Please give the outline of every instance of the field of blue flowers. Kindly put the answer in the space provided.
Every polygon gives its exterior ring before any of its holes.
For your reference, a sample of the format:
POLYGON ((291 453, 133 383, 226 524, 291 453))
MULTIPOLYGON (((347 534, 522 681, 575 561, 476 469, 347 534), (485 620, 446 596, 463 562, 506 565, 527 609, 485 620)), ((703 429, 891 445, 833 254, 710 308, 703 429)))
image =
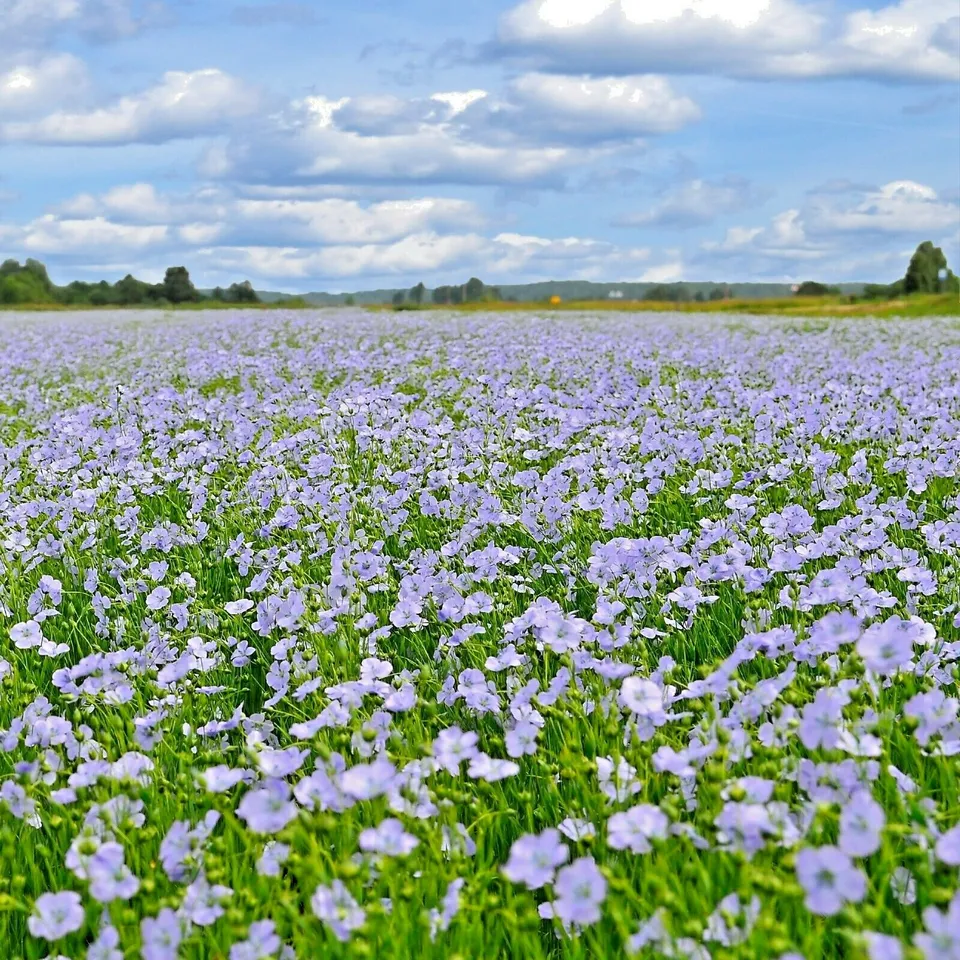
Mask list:
POLYGON ((0 934, 6 958, 262 960, 266 958, 728 958, 960 959, 960 719, 960 324, 946 319, 821 321, 684 315, 399 315, 271 313, 10 316, 0 322, 0 934))

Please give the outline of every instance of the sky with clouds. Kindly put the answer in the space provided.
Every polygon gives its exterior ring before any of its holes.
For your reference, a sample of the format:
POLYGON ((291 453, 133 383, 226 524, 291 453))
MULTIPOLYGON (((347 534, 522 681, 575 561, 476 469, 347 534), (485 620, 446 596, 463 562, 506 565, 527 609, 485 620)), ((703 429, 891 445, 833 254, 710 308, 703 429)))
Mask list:
POLYGON ((463 281, 471 273, 496 284, 540 280, 889 281, 900 275, 916 243, 930 238, 960 267, 960 6, 956 0, 476 0, 387 0, 239 2, 232 0, 0 0, 0 257, 42 259, 58 282, 133 274, 156 281, 170 263, 184 263, 201 286, 249 278, 262 289, 335 291, 463 281))

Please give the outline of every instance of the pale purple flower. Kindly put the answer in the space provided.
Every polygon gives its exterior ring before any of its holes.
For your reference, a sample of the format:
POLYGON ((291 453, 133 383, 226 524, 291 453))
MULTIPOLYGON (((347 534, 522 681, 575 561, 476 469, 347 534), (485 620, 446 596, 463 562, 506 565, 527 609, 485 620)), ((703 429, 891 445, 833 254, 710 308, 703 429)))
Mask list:
POLYGON ((703 935, 704 940, 715 941, 726 947, 736 946, 745 942, 751 934, 761 912, 761 903, 759 897, 753 896, 748 903, 743 903, 737 893, 731 893, 720 900, 716 908, 707 919, 707 925, 703 935))
POLYGON ((171 595, 170 589, 164 586, 158 586, 147 595, 146 602, 147 608, 152 611, 158 611, 164 608, 169 602, 171 595))
POLYGON ((262 876, 276 877, 280 875, 281 867, 286 861, 289 856, 291 849, 289 845, 276 841, 268 841, 256 865, 257 873, 262 876))
POLYGON ((179 946, 190 927, 190 922, 186 917, 180 916, 169 908, 163 908, 155 918, 146 918, 141 921, 141 949, 143 960, 179 960, 179 946))
POLYGON ((651 840, 666 838, 670 821, 660 808, 649 804, 641 804, 630 808, 627 812, 613 814, 607 821, 607 841, 609 846, 615 849, 625 849, 637 854, 649 853, 652 849, 651 840))
POLYGON ((87 872, 90 883, 90 895, 101 903, 108 903, 117 900, 128 900, 138 892, 140 884, 138 879, 124 863, 124 849, 119 843, 109 842, 102 845, 90 859, 87 866, 87 872))
POLYGON ((464 881, 461 877, 450 882, 443 899, 441 909, 434 908, 429 911, 430 931, 431 942, 435 940, 438 933, 447 930, 460 908, 460 893, 464 885, 464 881))
POLYGON ((282 945, 280 938, 276 933, 274 921, 270 920, 263 920, 252 923, 248 930, 246 939, 231 945, 229 960, 267 960, 276 956, 282 945))
POLYGON ((503 874, 513 883, 522 883, 531 889, 536 889, 552 881, 557 867, 566 862, 569 857, 569 850, 561 840, 559 830, 550 828, 545 830, 540 835, 528 834, 515 841, 511 847, 508 861, 501 869, 503 874))
POLYGON ((857 644, 857 651, 863 659, 868 669, 880 675, 889 675, 906 665, 912 659, 914 641, 917 632, 914 624, 896 617, 892 617, 885 621, 871 625, 863 634, 857 644))
POLYGON ((897 938, 887 935, 866 930, 863 935, 867 948, 869 960, 902 960, 903 954, 903 945, 897 938))
POLYGON ((224 610, 231 615, 240 615, 252 609, 255 605, 253 601, 248 598, 241 598, 241 599, 230 601, 224 604, 224 610))
POLYGON ((187 887, 180 909, 182 915, 198 926, 210 926, 225 913, 224 904, 233 894, 233 890, 223 885, 210 885, 205 876, 202 874, 187 887))
POLYGON ((884 811, 867 790, 858 790, 844 806, 841 812, 840 823, 839 847, 847 855, 853 857, 866 857, 876 852, 880 848, 882 830, 886 822, 884 811))
POLYGON ((554 886, 555 899, 551 902, 540 906, 540 917, 556 917, 564 924, 578 927, 590 925, 599 921, 601 914, 600 907, 606 898, 607 882, 592 857, 581 857, 559 871, 554 886))
POLYGON ((853 865, 848 855, 833 845, 816 848, 804 848, 796 854, 796 876, 806 894, 805 905, 810 912, 822 916, 831 916, 839 912, 847 902, 860 902, 866 894, 867 882, 864 873, 853 865))
POLYGON ((412 852, 419 844, 419 839, 406 832, 401 821, 395 818, 386 818, 375 828, 369 828, 361 832, 359 839, 360 850, 367 852, 396 857, 405 856, 412 852))
POLYGON ((478 740, 477 734, 471 731, 464 732, 457 725, 441 731, 434 740, 432 748, 433 755, 440 767, 455 776, 459 774, 461 764, 472 759, 478 752, 477 746, 478 740))
POLYGON ((944 863, 950 866, 960 866, 960 823, 944 833, 938 838, 935 848, 936 857, 944 863))
POLYGON ((291 787, 283 780, 267 780, 261 785, 246 792, 237 809, 237 816, 245 821, 248 829, 258 834, 272 834, 281 831, 297 816, 298 806, 291 798, 291 787))
POLYGON ((354 931, 362 927, 365 922, 365 912, 351 895, 340 879, 335 879, 330 886, 321 885, 317 887, 311 899, 311 906, 314 913, 329 928, 336 938, 342 942, 347 942, 354 931))
POLYGON ((80 929, 83 925, 85 917, 80 895, 72 891, 62 891, 54 893, 44 893, 35 901, 33 909, 27 920, 28 931, 35 937, 54 941, 80 929))

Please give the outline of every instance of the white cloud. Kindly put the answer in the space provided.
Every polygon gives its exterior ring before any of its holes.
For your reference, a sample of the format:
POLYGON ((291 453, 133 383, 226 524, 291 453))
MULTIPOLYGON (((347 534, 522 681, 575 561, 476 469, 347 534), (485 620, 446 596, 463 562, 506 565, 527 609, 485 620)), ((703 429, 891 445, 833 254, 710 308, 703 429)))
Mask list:
POLYGON ((675 92, 661 76, 593 79, 529 73, 513 80, 499 98, 481 89, 439 92, 425 97, 403 98, 391 94, 333 99, 317 95, 290 104, 288 108, 208 149, 199 169, 210 178, 265 184, 454 183, 517 186, 560 186, 569 172, 624 145, 635 145, 640 136, 669 132, 699 118, 699 108, 687 97, 675 92))
POLYGON ((531 147, 520 144, 497 144, 477 142, 464 122, 450 123, 451 107, 428 99, 409 102, 393 98, 330 101, 322 97, 295 103, 277 119, 210 149, 201 164, 201 171, 208 176, 242 182, 278 185, 304 183, 399 183, 524 184, 557 185, 583 155, 563 147, 531 147))
POLYGON ((946 81, 960 78, 960 58, 953 39, 958 30, 956 0, 903 0, 879 10, 861 9, 845 15, 824 16, 827 5, 783 0, 525 0, 501 17, 496 47, 504 54, 525 56, 545 68, 565 73, 580 72, 602 75, 655 71, 665 73, 707 73, 748 78, 804 78, 837 76, 946 81))
POLYGON ((757 187, 742 177, 730 175, 716 181, 695 179, 682 184, 668 193, 662 201, 647 211, 625 214, 617 219, 616 224, 621 226, 683 228, 699 226, 709 223, 722 214, 734 213, 763 203, 772 195, 772 191, 757 187))
POLYGON ((85 112, 59 111, 34 121, 8 122, 0 126, 0 139, 49 145, 98 145, 136 143, 161 143, 172 139, 207 136, 219 133, 232 122, 257 113, 262 106, 259 94, 242 81, 217 69, 205 69, 192 72, 172 71, 165 73, 160 83, 138 94, 123 97, 108 106, 85 112))
POLYGON ((37 59, 26 58, 0 70, 0 120, 23 117, 67 103, 80 101, 88 92, 89 80, 86 68, 83 62, 71 54, 64 53, 51 55, 37 59))
POLYGON ((514 135, 549 142, 595 143, 614 140, 628 140, 642 136, 673 132, 700 118, 700 110, 692 100, 675 92, 665 78, 654 75, 619 78, 596 78, 530 73, 519 77, 511 83, 505 104, 491 109, 488 122, 493 126, 506 128, 514 135))
POLYGON ((865 194, 860 201, 852 205, 840 206, 823 198, 815 198, 807 215, 811 228, 819 232, 855 232, 866 231, 901 234, 922 233, 938 233, 955 228, 960 221, 960 204, 942 201, 932 188, 909 180, 902 180, 889 183, 865 194))
POLYGON ((793 266, 792 276, 798 276, 802 264, 816 265, 830 274, 829 279, 856 279, 850 269, 895 262, 901 272, 905 265, 902 246, 928 239, 946 247, 956 246, 954 231, 960 220, 960 203, 943 201, 931 187, 908 180, 892 182, 875 189, 837 183, 812 192, 803 206, 778 213, 767 226, 730 227, 721 241, 703 241, 700 249, 711 258, 743 267, 753 273, 761 273, 775 262, 781 271, 793 266))
POLYGON ((13 241, 30 255, 49 254, 80 255, 87 258, 93 254, 100 255, 106 252, 127 253, 131 250, 141 250, 162 244, 168 237, 167 227, 163 225, 131 225, 112 222, 102 217, 82 219, 62 219, 49 214, 36 219, 17 231, 13 241))
POLYGON ((470 273, 499 281, 560 278, 628 280, 676 273, 677 251, 666 251, 670 262, 658 265, 648 249, 577 236, 549 238, 512 232, 483 234, 484 218, 471 202, 435 197, 362 203, 347 198, 277 198, 237 195, 223 188, 206 188, 181 196, 163 194, 148 183, 119 186, 99 195, 81 194, 28 223, 3 228, 3 242, 75 273, 90 273, 93 265, 122 264, 125 273, 133 257, 141 265, 133 272, 152 276, 166 262, 188 262, 198 282, 218 283, 229 277, 250 277, 262 286, 324 287, 348 281, 358 286, 380 280, 403 286, 422 278, 432 284, 454 281, 470 273))
POLYGON ((261 196, 236 193, 225 188, 207 187, 182 196, 162 195, 148 182, 116 187, 101 195, 80 194, 55 208, 55 216, 76 219, 106 218, 120 224, 177 226, 184 242, 191 244, 225 243, 286 246, 293 245, 315 246, 394 242, 409 234, 427 231, 461 232, 483 226, 484 218, 473 203, 461 199, 428 197, 367 203, 336 197, 261 196))
POLYGON ((146 27, 165 21, 165 6, 161 0, 40 0, 0 0, 0 21, 5 31, 22 49, 47 42, 57 33, 66 30, 74 31, 93 41, 113 40, 133 36, 146 27))

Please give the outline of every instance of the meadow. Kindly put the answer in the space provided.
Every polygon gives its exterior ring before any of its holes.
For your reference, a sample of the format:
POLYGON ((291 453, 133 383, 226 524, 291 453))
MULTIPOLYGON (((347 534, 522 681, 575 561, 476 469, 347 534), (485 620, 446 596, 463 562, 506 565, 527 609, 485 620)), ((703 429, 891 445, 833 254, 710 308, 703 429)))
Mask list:
POLYGON ((960 719, 960 323, 954 318, 795 318, 726 313, 272 311, 0 315, 0 943, 11 960, 415 958, 604 958, 957 960, 960 956, 960 719))

